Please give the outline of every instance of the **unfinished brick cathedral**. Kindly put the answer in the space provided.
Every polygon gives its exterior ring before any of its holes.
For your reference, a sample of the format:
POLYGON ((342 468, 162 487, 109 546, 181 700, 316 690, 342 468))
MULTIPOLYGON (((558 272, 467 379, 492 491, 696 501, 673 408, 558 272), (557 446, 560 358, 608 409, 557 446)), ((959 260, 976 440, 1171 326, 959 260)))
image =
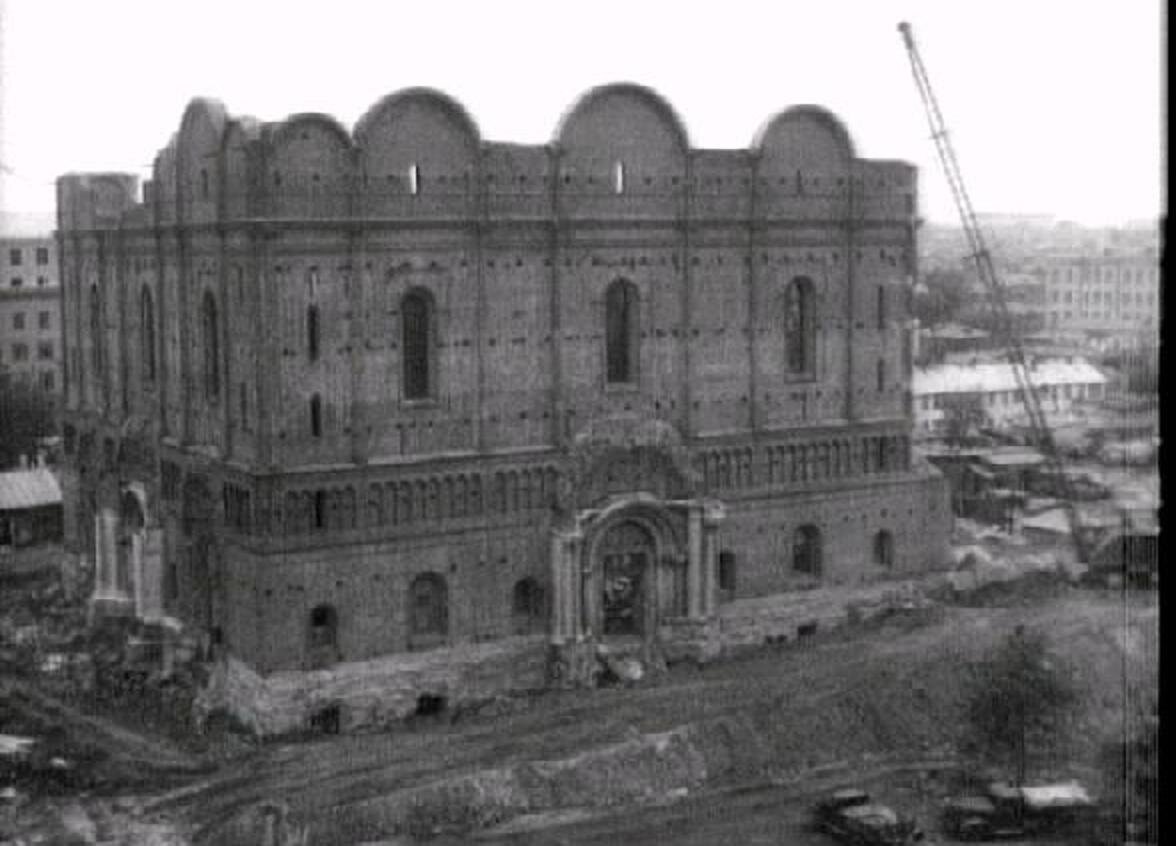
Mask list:
POLYGON ((228 115, 219 103, 194 99, 141 191, 129 174, 68 174, 57 181, 66 350, 67 531, 72 545, 95 565, 95 611, 183 623, 263 675, 526 636, 563 659, 580 644, 633 641, 651 649, 707 652, 725 605, 768 595, 912 575, 940 562, 950 521, 943 478, 911 457, 909 295, 916 271, 916 169, 903 162, 858 159, 845 127, 823 108, 796 106, 769 119, 746 150, 693 149, 676 112, 654 91, 624 83, 591 90, 567 111, 546 146, 485 141, 461 104, 431 89, 407 89, 377 102, 349 132, 331 117, 304 113, 273 124, 228 115))

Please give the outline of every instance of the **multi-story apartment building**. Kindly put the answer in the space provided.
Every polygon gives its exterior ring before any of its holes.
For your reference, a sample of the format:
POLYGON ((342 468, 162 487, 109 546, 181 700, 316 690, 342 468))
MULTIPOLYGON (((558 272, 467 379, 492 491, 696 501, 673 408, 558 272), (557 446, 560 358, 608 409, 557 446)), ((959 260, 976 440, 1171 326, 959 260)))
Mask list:
POLYGON ((696 150, 670 105, 639 85, 614 85, 591 91, 565 115, 550 145, 486 142, 463 107, 441 93, 414 88, 380 100, 349 132, 328 116, 302 114, 274 124, 230 116, 216 102, 192 101, 139 200, 134 177, 117 174, 66 175, 58 183, 67 344, 65 497, 68 541, 97 563, 96 604, 110 612, 182 619, 261 672, 303 669, 414 650, 443 649, 525 633, 544 635, 559 656, 599 642, 705 643, 721 603, 825 585, 853 584, 920 573, 942 561, 950 518, 943 477, 912 457, 907 295, 915 267, 916 171, 904 162, 859 159, 843 124, 820 107, 795 107, 771 119, 747 150, 696 150))
POLYGON ((59 283, 56 243, 50 236, 40 237, 0 237, 0 380, 28 381, 55 395, 61 390, 61 291, 59 283))
POLYGON ((1101 256, 1057 256, 1040 261, 1040 270, 1046 289, 1046 329, 1060 338, 1075 338, 1103 351, 1112 351, 1136 347, 1157 341, 1161 298, 1161 277, 1158 256, 1152 249, 1139 252, 1125 253, 1104 252, 1101 256))

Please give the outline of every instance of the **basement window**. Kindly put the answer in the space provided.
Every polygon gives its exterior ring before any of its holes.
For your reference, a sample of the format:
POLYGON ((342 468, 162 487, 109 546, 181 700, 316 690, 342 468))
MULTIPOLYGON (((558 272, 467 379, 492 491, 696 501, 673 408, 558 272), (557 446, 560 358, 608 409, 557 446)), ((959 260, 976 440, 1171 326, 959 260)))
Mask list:
POLYGON ((420 717, 428 717, 441 715, 447 709, 447 701, 445 696, 432 694, 423 694, 418 696, 417 703, 414 715, 420 717))

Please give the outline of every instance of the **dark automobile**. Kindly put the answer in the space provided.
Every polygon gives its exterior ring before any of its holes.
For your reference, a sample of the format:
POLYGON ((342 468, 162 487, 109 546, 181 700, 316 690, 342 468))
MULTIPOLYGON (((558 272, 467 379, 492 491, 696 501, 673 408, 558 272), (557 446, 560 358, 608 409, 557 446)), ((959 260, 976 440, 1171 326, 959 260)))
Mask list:
POLYGON ((814 810, 814 827, 844 843, 862 846, 907 846, 921 841, 924 836, 913 819, 902 817, 889 807, 874 802, 866 791, 858 789, 843 789, 818 802, 814 810))
POLYGON ((980 794, 952 798, 945 803, 943 821, 944 832, 960 840, 980 840, 1074 833, 1091 824, 1094 819, 1096 807, 1084 789, 1076 783, 1048 785, 1032 787, 1016 787, 1001 783, 992 783, 980 794))

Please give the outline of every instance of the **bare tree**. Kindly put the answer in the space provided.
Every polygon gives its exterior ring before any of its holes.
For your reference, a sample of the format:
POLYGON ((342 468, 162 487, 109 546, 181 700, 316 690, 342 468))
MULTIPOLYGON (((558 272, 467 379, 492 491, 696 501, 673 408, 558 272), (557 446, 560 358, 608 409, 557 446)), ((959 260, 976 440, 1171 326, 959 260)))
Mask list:
POLYGON ((1024 784, 1030 764, 1056 751, 1066 738, 1069 721, 1080 699, 1072 671, 1050 652, 1048 638, 1041 631, 1028 631, 1019 625, 1014 632, 971 667, 971 681, 965 698, 965 751, 987 763, 1014 770, 1017 784, 1024 784))

